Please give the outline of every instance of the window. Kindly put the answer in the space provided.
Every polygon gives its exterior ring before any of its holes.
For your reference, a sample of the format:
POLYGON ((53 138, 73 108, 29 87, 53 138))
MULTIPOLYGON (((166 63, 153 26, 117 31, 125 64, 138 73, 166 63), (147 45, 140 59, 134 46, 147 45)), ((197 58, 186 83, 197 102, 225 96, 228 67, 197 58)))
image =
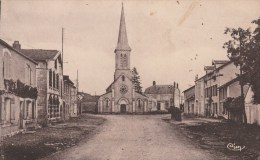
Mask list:
POLYGON ((5 49, 3 51, 3 57, 4 55, 3 60, 3 77, 6 79, 10 79, 11 77, 11 52, 10 54, 9 50, 5 49))
POLYGON ((105 106, 108 107, 109 107, 109 103, 110 101, 111 100, 107 99, 105 101, 105 106))
POLYGON ((11 122, 11 100, 9 98, 5 98, 4 106, 5 116, 6 117, 3 117, 6 122, 11 122))
POLYGON ((50 68, 49 73, 49 87, 52 87, 52 70, 50 68))
POLYGON ((54 63, 55 69, 57 69, 57 61, 56 59, 54 63))
POLYGON ((123 56, 121 56, 121 67, 127 67, 127 56, 125 55, 123 56))
POLYGON ((55 78, 56 80, 55 76, 55 72, 53 70, 53 88, 56 88, 55 78))
POLYGON ((125 76, 123 74, 122 79, 122 81, 125 81, 125 76))
POLYGON ((26 64, 26 69, 25 74, 26 78, 24 79, 26 79, 26 83, 29 85, 31 85, 31 74, 32 70, 29 64, 26 64))
POLYGON ((138 108, 141 108, 141 99, 138 99, 138 108))
POLYGON ((56 74, 56 81, 57 85, 56 83, 56 88, 59 89, 59 76, 60 75, 56 74))
POLYGON ((53 118, 58 117, 60 116, 59 111, 59 98, 58 96, 50 95, 49 97, 48 104, 49 102, 48 107, 48 118, 53 118))
POLYGON ((217 104, 218 103, 213 103, 213 114, 217 114, 218 113, 217 104))

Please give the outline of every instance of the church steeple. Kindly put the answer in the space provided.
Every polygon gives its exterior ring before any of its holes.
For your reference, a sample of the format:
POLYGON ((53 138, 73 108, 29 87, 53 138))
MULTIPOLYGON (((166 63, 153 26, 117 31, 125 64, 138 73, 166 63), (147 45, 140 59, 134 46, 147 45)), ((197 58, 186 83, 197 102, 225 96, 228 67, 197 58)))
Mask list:
POLYGON ((122 4, 121 16, 120 23, 119 32, 117 46, 115 50, 115 52, 120 51, 131 51, 131 49, 128 43, 127 34, 125 21, 124 10, 123 1, 122 4))

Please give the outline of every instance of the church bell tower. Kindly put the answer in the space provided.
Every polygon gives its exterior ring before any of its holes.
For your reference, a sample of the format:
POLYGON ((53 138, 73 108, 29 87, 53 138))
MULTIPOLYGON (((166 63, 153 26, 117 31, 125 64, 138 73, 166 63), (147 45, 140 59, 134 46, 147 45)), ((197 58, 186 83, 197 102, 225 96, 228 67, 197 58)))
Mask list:
POLYGON ((131 49, 128 43, 126 27, 125 20, 124 11, 124 7, 122 2, 122 7, 121 14, 119 32, 117 46, 114 52, 115 52, 115 68, 114 79, 116 79, 121 75, 123 74, 128 77, 131 78, 130 61, 130 55, 131 49))

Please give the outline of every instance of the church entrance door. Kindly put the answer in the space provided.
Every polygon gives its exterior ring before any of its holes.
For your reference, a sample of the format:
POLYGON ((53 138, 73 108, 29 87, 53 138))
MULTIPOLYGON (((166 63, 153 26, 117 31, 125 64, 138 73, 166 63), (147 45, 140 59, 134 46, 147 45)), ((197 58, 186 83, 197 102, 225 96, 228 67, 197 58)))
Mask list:
POLYGON ((126 113, 126 104, 122 104, 120 105, 121 109, 121 113, 126 113))

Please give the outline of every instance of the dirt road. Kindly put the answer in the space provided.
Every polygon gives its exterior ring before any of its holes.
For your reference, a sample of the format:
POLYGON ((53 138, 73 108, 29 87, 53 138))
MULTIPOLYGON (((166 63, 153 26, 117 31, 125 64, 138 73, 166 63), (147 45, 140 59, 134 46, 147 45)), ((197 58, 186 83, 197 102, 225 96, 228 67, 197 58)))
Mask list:
POLYGON ((203 160, 216 159, 209 153, 204 150, 202 150, 195 146, 178 132, 173 129, 169 124, 160 119, 165 115, 108 115, 104 117, 108 120, 99 130, 97 134, 87 141, 81 143, 77 146, 55 154, 46 158, 48 160, 77 160, 146 160, 203 160))

